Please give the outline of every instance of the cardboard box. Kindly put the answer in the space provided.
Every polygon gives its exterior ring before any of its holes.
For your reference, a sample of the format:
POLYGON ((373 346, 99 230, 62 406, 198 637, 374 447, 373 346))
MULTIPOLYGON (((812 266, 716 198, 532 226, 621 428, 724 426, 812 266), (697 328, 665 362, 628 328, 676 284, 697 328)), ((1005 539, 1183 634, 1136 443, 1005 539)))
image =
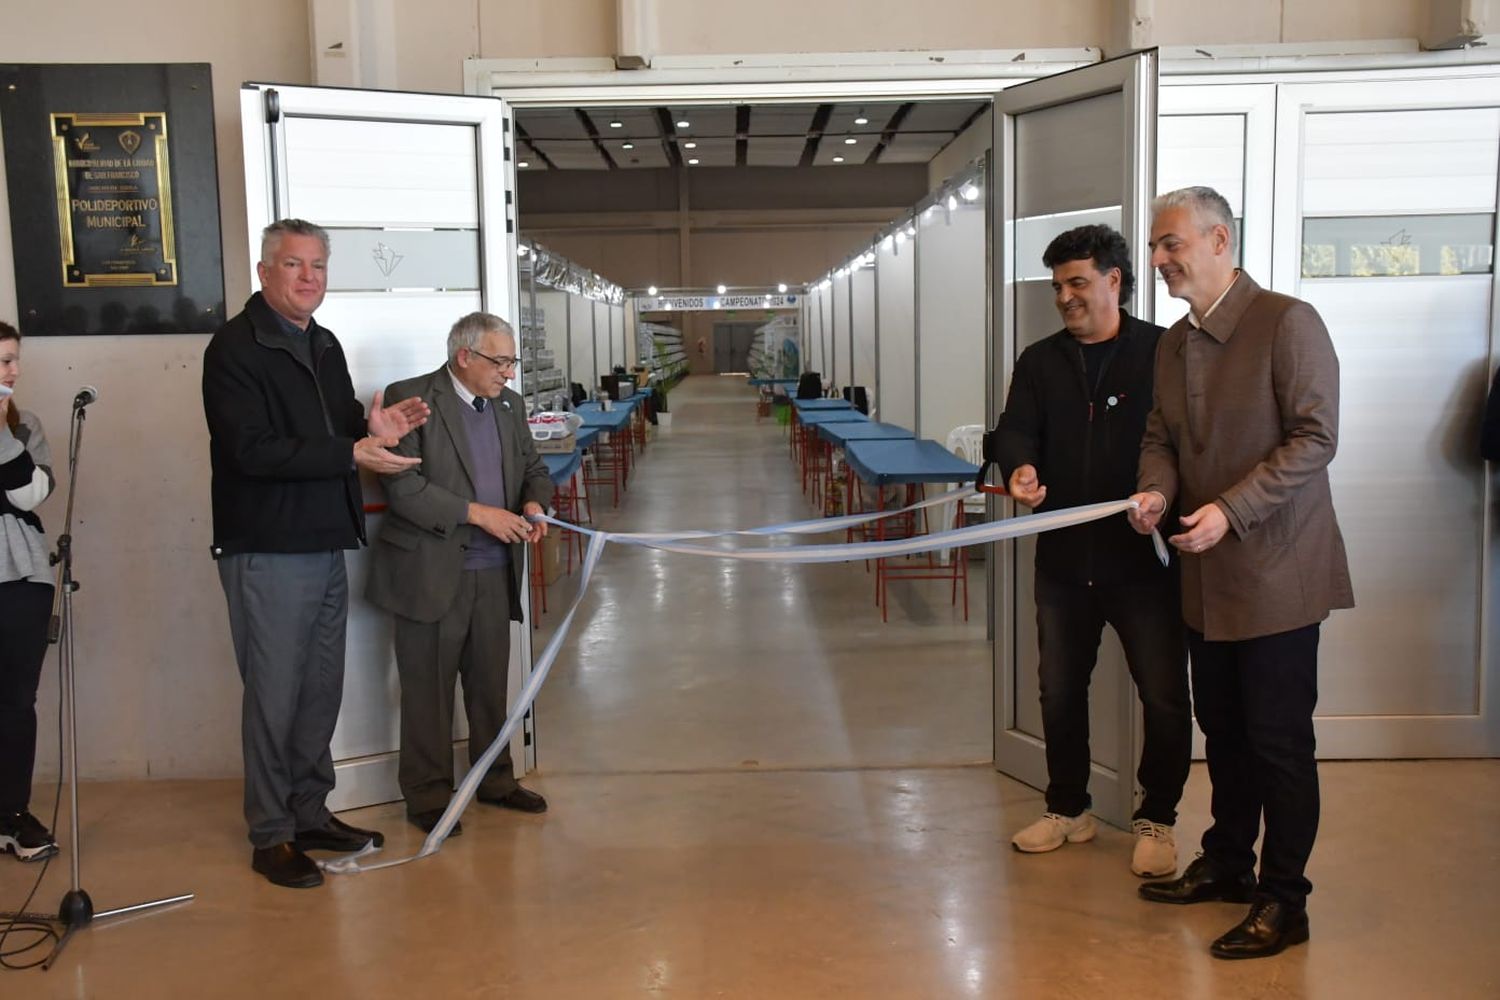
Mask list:
POLYGON ((553 526, 546 537, 540 542, 541 556, 541 567, 543 580, 549 586, 555 583, 561 575, 562 567, 561 548, 563 531, 553 526))
POLYGON ((533 441, 539 454, 570 454, 576 449, 576 434, 570 433, 564 436, 542 439, 533 441))

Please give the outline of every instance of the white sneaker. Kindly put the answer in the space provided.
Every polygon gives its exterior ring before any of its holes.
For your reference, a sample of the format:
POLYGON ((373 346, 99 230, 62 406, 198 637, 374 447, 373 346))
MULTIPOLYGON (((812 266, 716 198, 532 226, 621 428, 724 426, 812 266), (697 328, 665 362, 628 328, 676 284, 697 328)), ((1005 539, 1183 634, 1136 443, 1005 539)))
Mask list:
POLYGON ((1131 868, 1136 875, 1144 877, 1166 876, 1176 874, 1177 860, 1173 828, 1144 819, 1135 819, 1132 824, 1135 841, 1131 868))
POLYGON ((1095 821, 1088 811, 1074 818, 1047 811, 1039 819, 1018 832, 1012 839, 1013 847, 1018 851, 1026 853, 1041 853, 1053 851, 1062 846, 1064 842, 1080 843, 1092 840, 1096 833, 1095 821))

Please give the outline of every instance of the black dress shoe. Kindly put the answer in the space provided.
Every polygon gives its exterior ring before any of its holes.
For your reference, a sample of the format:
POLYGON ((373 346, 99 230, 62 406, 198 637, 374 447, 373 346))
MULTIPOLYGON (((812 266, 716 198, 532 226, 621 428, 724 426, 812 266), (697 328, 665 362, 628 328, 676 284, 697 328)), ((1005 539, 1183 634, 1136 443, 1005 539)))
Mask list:
MULTIPOLYGON (((446 808, 438 808, 408 815, 408 820, 425 833, 431 833, 443 816, 446 808)), ((448 835, 450 839, 462 835, 461 821, 456 821, 448 835)))
POLYGON ((1267 896, 1258 896, 1244 920, 1213 943, 1209 951, 1214 957, 1222 959, 1246 959, 1272 956, 1292 945, 1307 942, 1310 936, 1309 923, 1305 908, 1297 907, 1267 896))
POLYGON ((1211 901, 1249 902, 1257 882, 1252 872, 1245 872, 1235 875, 1227 875, 1207 857, 1201 856, 1190 863, 1181 876, 1173 880, 1145 883, 1138 887, 1139 896, 1149 901, 1178 904, 1188 904, 1211 901))
POLYGON ((547 800, 541 795, 518 785, 503 796, 478 796, 481 802, 526 813, 537 814, 547 812, 547 800))
POLYGON ((345 853, 359 852, 372 844, 376 849, 384 845, 384 835, 377 831, 360 829, 346 823, 331 815, 328 821, 322 828, 296 832, 294 843, 297 849, 302 851, 321 850, 345 853))
POLYGON ((323 875, 315 862, 291 843, 285 842, 267 848, 256 848, 252 854, 252 868, 275 885, 294 888, 306 888, 317 887, 323 883, 323 875))

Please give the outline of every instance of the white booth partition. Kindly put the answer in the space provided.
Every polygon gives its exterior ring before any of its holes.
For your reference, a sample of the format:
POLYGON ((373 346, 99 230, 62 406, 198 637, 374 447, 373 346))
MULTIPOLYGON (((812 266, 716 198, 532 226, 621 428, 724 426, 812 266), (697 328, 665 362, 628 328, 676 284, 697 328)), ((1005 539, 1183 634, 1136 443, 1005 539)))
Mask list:
POLYGON ((916 257, 917 358, 917 397, 915 430, 919 436, 943 442, 956 426, 986 422, 986 215, 983 194, 976 186, 965 189, 974 195, 973 199, 953 192, 918 214, 918 251, 916 257))
POLYGON ((850 319, 849 300, 850 276, 846 273, 834 276, 828 297, 830 320, 829 368, 824 371, 824 381, 831 386, 836 394, 846 385, 850 384, 850 319))
POLYGON ((826 311, 828 290, 822 284, 808 293, 808 332, 806 340, 806 359, 803 370, 821 373, 826 373, 826 311))
POLYGON ((595 339, 596 362, 598 367, 594 380, 597 384, 599 375, 609 373, 615 365, 624 365, 623 350, 617 350, 611 325, 612 319, 612 310, 608 303, 593 300, 592 304, 595 339))
POLYGON ((595 316, 592 302, 577 293, 569 293, 568 298, 568 331, 570 347, 570 380, 583 385, 586 391, 592 392, 597 385, 600 367, 595 338, 595 316))
POLYGON ((877 350, 875 315, 876 270, 872 262, 871 266, 858 268, 852 272, 849 279, 850 293, 850 322, 852 346, 852 372, 848 384, 865 387, 868 395, 873 398, 877 376, 877 350))
POLYGON ((877 376, 870 402, 880 421, 914 429, 916 421, 916 382, 915 269, 916 247, 904 228, 878 246, 875 284, 878 352, 877 376))
POLYGON ((545 349, 551 351, 557 367, 562 371, 564 387, 573 380, 569 358, 568 317, 568 294, 562 291, 538 287, 535 293, 537 321, 544 334, 545 349))
POLYGON ((621 303, 608 305, 612 363, 625 366, 629 370, 634 364, 633 352, 628 349, 631 341, 627 333, 625 318, 625 306, 621 303))

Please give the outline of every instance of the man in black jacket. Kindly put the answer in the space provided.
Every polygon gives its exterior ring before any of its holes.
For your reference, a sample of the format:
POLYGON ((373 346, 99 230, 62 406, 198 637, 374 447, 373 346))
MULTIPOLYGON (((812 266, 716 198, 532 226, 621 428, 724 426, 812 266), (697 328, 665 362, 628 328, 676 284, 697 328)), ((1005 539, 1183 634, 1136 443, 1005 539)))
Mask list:
POLYGON ((1482 423, 1481 438, 1481 457, 1492 462, 1500 463, 1500 370, 1497 370, 1489 395, 1482 423))
MULTIPOLYGON (((1016 850, 1036 854, 1093 838, 1096 829, 1091 815, 1088 688, 1105 622, 1118 633, 1144 707, 1145 745, 1137 776, 1146 793, 1132 824, 1136 840, 1131 869, 1142 877, 1175 872, 1175 811, 1188 773, 1191 731, 1185 640, 1180 614, 1176 566, 1162 567, 1148 538, 1136 533, 1124 516, 1041 534, 1037 539, 1035 569, 1041 704, 1049 779, 1045 814, 1013 837, 1016 850)), ((1135 282, 1125 238, 1106 225, 1071 229, 1054 239, 1044 254, 1064 329, 1026 349, 1017 361, 1005 410, 995 430, 994 448, 1011 497, 1028 508, 1049 510, 1125 498, 1134 491, 1139 448, 1152 400, 1155 349, 1161 328, 1129 316, 1119 306, 1129 299, 1135 282)))
POLYGON ((324 802, 335 781, 329 744, 341 705, 348 595, 343 552, 366 542, 358 467, 389 474, 419 463, 387 451, 427 418, 427 405, 415 398, 385 409, 376 393, 368 420, 354 392, 345 357, 336 338, 311 318, 326 294, 327 232, 311 223, 288 218, 265 228, 257 271, 262 289, 213 336, 204 356, 203 398, 211 440, 213 552, 226 596, 234 648, 244 686, 242 737, 245 766, 245 813, 253 846, 252 867, 277 886, 316 887, 323 877, 305 850, 357 851, 384 840, 378 832, 356 829, 332 816, 324 802))

